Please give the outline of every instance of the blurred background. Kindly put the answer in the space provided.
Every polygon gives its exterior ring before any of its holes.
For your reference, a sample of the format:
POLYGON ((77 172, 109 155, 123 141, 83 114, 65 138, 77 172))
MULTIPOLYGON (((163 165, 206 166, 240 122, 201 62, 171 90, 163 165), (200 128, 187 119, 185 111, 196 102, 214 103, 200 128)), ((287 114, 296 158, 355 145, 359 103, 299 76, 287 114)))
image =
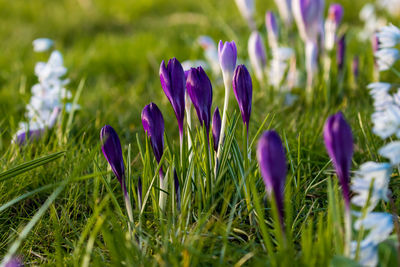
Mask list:
MULTIPOLYGON (((0 0, 0 91, 0 151, 8 146, 9 142, 17 127, 19 121, 24 120, 25 106, 29 101, 31 86, 37 82, 34 72, 35 61, 47 61, 49 53, 33 53, 32 42, 35 38, 46 37, 55 40, 55 46, 63 55, 68 72, 67 76, 71 81, 67 88, 75 94, 77 86, 82 79, 87 80, 79 101, 82 108, 76 117, 74 129, 77 135, 82 134, 79 130, 92 132, 97 137, 99 128, 107 123, 115 126, 126 141, 132 141, 136 132, 142 133, 140 122, 141 109, 151 101, 159 105, 164 115, 167 125, 175 125, 167 128, 170 134, 176 134, 177 130, 174 113, 161 89, 158 74, 160 62, 176 56, 181 62, 185 60, 204 59, 203 52, 197 41, 199 35, 209 35, 215 40, 236 40, 239 57, 247 58, 247 41, 251 32, 233 0, 205 0, 201 1, 173 0, 109 0, 13 1, 0 0)), ((359 24, 358 12, 367 1, 359 0, 348 1, 340 0, 345 8, 344 24, 355 26, 359 24)), ((274 1, 255 1, 257 27, 265 38, 264 14, 267 9, 277 11, 274 1)), ((217 77, 213 77, 214 95, 213 107, 223 105, 223 87, 217 77)), ((262 110, 255 108, 255 121, 258 113, 262 117, 275 108, 262 102, 262 110)), ((353 42, 354 37, 349 37, 349 43, 359 51, 360 45, 353 42)), ((363 49, 370 48, 368 43, 363 49)), ((327 1, 327 6, 333 1, 327 1)), ((255 90, 259 90, 256 83, 255 90)), ((262 90, 259 96, 263 96, 262 90)))

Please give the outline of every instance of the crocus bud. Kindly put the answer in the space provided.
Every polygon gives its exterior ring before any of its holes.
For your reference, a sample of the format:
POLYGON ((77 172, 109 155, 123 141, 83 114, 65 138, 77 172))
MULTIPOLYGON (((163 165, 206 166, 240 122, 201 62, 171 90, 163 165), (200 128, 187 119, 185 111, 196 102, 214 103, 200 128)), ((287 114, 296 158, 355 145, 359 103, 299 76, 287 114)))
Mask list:
POLYGON ((141 116, 143 128, 150 139, 151 147, 152 145, 153 152, 158 163, 159 163, 163 154, 164 142, 163 136, 164 134, 164 120, 161 112, 155 103, 150 103, 143 108, 141 116))
POLYGON ((268 40, 269 44, 272 49, 276 49, 278 47, 279 31, 278 26, 274 13, 270 11, 268 11, 267 13, 266 11, 265 22, 268 36, 268 40))
POLYGON ((231 79, 236 66, 237 54, 237 50, 236 45, 234 41, 230 42, 226 42, 224 43, 220 40, 218 47, 218 55, 221 69, 224 76, 224 79, 231 79))
POLYGON ((334 115, 330 116, 327 120, 324 127, 324 139, 326 148, 329 155, 332 161, 334 166, 342 188, 343 195, 345 202, 347 211, 350 207, 349 182, 351 163, 353 152, 353 140, 351 128, 346 121, 342 113, 339 112, 334 115))
POLYGON ((102 145, 101 147, 103 154, 111 167, 111 168, 118 180, 121 185, 122 189, 126 192, 125 181, 125 172, 121 146, 119 138, 115 130, 109 125, 105 125, 101 130, 100 134, 100 138, 102 145))
POLYGON ((264 70, 266 66, 266 51, 264 45, 264 44, 260 35, 258 32, 254 31, 251 35, 248 42, 248 51, 251 64, 253 69, 254 69, 257 79, 261 82, 263 81, 264 71, 264 70))
POLYGON ((339 71, 343 71, 344 64, 345 62, 346 48, 346 44, 345 35, 344 35, 339 39, 337 49, 337 63, 338 69, 339 71))
POLYGON ((249 25, 250 29, 255 29, 255 26, 253 17, 255 9, 254 4, 254 0, 235 0, 239 10, 243 17, 245 18, 249 25))
POLYGON ((342 6, 339 4, 333 4, 329 6, 328 17, 325 22, 325 48, 330 52, 333 48, 335 43, 336 37, 336 33, 343 16, 344 11, 342 6))
POLYGON ((290 26, 290 25, 292 21, 292 5, 291 0, 275 0, 275 2, 278 8, 280 15, 284 22, 287 27, 290 26))
POLYGON ((320 33, 321 33, 322 29, 324 5, 324 0, 292 0, 293 15, 295 19, 301 38, 305 41, 310 40, 316 42, 320 33))
POLYGON ((251 77, 245 65, 238 65, 235 71, 233 79, 233 90, 241 112, 242 118, 248 130, 251 113, 252 103, 252 82, 251 77))
POLYGON ((159 72, 161 84, 163 89, 175 112, 176 117, 178 122, 179 132, 182 139, 183 134, 183 125, 185 110, 185 86, 186 82, 185 75, 184 71, 179 61, 175 58, 168 60, 167 68, 164 63, 166 62, 162 61, 159 72))
POLYGON ((257 151, 257 157, 261 174, 266 188, 266 191, 270 198, 274 195, 280 218, 283 224, 284 192, 284 188, 286 177, 287 168, 286 163, 285 151, 280 138, 278 134, 274 131, 265 131, 261 137, 258 142, 257 151))
POLYGON ((216 107, 213 115, 212 124, 212 133, 213 137, 214 147, 215 152, 217 152, 220 138, 221 126, 221 120, 220 113, 218 107, 216 107))
POLYGON ((197 67, 190 70, 188 75, 186 85, 187 91, 196 110, 197 115, 201 125, 205 126, 208 134, 210 127, 211 112, 212 96, 212 86, 210 81, 207 75, 201 67, 197 67))

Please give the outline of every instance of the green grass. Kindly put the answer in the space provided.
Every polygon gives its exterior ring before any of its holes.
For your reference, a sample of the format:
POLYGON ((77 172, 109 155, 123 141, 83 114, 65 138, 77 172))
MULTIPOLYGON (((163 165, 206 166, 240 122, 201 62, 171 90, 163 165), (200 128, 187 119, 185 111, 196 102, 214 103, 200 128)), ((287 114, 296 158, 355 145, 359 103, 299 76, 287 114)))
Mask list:
MULTIPOLYGON (((354 54, 361 55, 360 75, 355 87, 350 86, 350 71, 345 74, 343 98, 336 94, 327 102, 324 98, 324 84, 318 80, 314 89, 316 93, 312 105, 305 104, 303 88, 295 89, 302 97, 293 107, 284 106, 279 94, 261 86, 253 79, 254 89, 253 111, 250 126, 250 141, 254 138, 264 119, 268 116, 263 129, 276 129, 285 143, 289 168, 286 191, 286 205, 290 207, 288 236, 293 242, 287 247, 277 246, 279 238, 270 204, 264 201, 265 191, 254 155, 256 141, 252 148, 253 160, 247 168, 243 168, 242 122, 233 95, 229 106, 231 142, 227 149, 223 174, 214 181, 214 187, 208 199, 203 198, 201 183, 205 166, 200 128, 192 133, 196 139, 194 162, 180 176, 183 206, 179 213, 170 194, 168 198, 166 214, 158 210, 158 187, 157 166, 144 134, 140 119, 141 109, 150 102, 155 102, 163 113, 166 126, 166 149, 164 164, 168 179, 172 179, 172 169, 179 166, 179 146, 178 129, 174 113, 160 86, 158 71, 160 62, 175 56, 180 60, 203 58, 202 51, 195 41, 199 35, 210 35, 216 40, 236 40, 240 58, 247 58, 247 39, 250 33, 232 0, 214 1, 117 0, 9 1, 0 0, 0 138, 0 258, 6 255, 13 244, 18 244, 18 253, 27 265, 127 266, 144 265, 184 266, 235 265, 293 265, 316 266, 327 265, 333 256, 341 254, 339 228, 333 226, 335 206, 340 198, 333 170, 323 144, 322 128, 328 115, 341 109, 352 126, 355 143, 353 170, 366 161, 384 161, 376 151, 384 143, 372 134, 370 117, 373 107, 365 86, 371 81, 373 60, 370 44, 360 43, 356 38, 356 30, 360 25, 357 12, 365 1, 340 1, 345 7, 345 23, 348 27, 348 68, 354 54), (30 97, 30 87, 37 81, 33 73, 35 61, 47 60, 47 55, 33 53, 31 41, 39 37, 48 37, 56 41, 56 46, 63 54, 71 82, 67 87, 75 94, 80 83, 85 81, 79 101, 82 109, 75 114, 69 132, 62 127, 53 128, 40 142, 21 147, 9 144, 20 120, 24 120, 25 106, 30 97), (120 135, 126 165, 129 165, 128 186, 131 190, 135 221, 134 236, 129 234, 128 223, 120 186, 108 168, 100 149, 99 132, 104 124, 111 124, 120 135), (148 201, 142 212, 138 208, 135 188, 139 174, 143 180, 144 190, 149 190, 148 201), (243 175, 249 180, 254 210, 249 214, 243 192, 243 175), (18 238, 25 230, 29 230, 20 243, 18 238), (266 251, 268 246, 274 247, 274 253, 266 251), (43 160, 37 159, 51 155, 43 160)), ((213 108, 218 105, 222 111, 224 89, 219 77, 213 77, 213 108)), ((257 1, 257 23, 264 35, 263 14, 268 7, 276 10, 271 1, 257 1)), ((299 49, 298 65, 303 67, 302 42, 294 35, 286 41, 299 49)), ((396 170, 391 181, 391 190, 399 207, 399 177, 396 170)), ((400 79, 388 72, 382 79, 397 83, 400 79)), ((197 117, 193 111, 192 118, 198 128, 197 117)), ((67 114, 63 119, 64 127, 68 119, 67 114)))

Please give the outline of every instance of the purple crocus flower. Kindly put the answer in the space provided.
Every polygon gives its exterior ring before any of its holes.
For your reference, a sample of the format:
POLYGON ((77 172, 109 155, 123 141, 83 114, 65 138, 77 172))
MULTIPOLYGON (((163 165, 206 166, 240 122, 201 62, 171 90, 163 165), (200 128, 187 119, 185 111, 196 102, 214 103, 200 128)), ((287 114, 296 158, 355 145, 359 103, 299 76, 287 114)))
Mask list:
POLYGON ((217 153, 220 138, 221 126, 221 120, 220 113, 218 107, 216 107, 213 115, 212 124, 212 132, 214 144, 214 149, 217 153))
POLYGON ((124 164, 121 147, 120 141, 118 136, 115 130, 109 125, 105 125, 101 130, 100 134, 100 138, 102 145, 101 149, 102 149, 103 154, 111 167, 120 184, 125 194, 126 193, 125 178, 125 173, 124 164))
POLYGON ((286 162, 285 151, 280 138, 278 134, 274 131, 265 131, 261 137, 258 142, 257 151, 257 157, 261 174, 265 185, 267 194, 271 199, 272 193, 275 198, 276 203, 278 210, 281 222, 283 225, 283 220, 284 212, 283 214, 284 202, 284 188, 286 177, 287 167, 286 162))
POLYGON ((339 39, 337 49, 337 62, 338 70, 341 71, 343 70, 344 65, 345 61, 346 49, 346 42, 345 35, 344 35, 339 39))
POLYGON ((159 163, 163 154, 164 142, 163 136, 164 134, 164 120, 161 112, 155 103, 150 103, 143 108, 141 116, 143 128, 150 139, 151 147, 152 145, 153 152, 158 163, 159 163))
POLYGON ((268 41, 270 46, 272 49, 276 49, 278 47, 279 31, 278 26, 274 13, 270 11, 268 11, 267 13, 266 11, 265 21, 268 37, 268 41))
POLYGON ((350 207, 349 182, 351 163, 353 152, 353 139, 352 135, 351 128, 346 121, 342 113, 338 112, 328 118, 325 124, 324 129, 324 139, 326 148, 329 155, 332 160, 334 166, 339 179, 340 184, 341 184, 347 211, 350 207))
POLYGON ((338 25, 340 24, 343 17, 344 11, 342 5, 335 3, 336 4, 331 4, 328 11, 328 19, 334 21, 336 25, 338 25))
POLYGON ((251 64, 253 69, 254 69, 257 79, 261 82, 263 81, 264 71, 264 70, 266 66, 266 52, 263 41, 260 35, 257 31, 254 31, 251 35, 248 42, 248 51, 251 64))
POLYGON ((29 132, 25 132, 25 131, 21 133, 16 136, 13 142, 19 145, 23 145, 27 143, 29 141, 37 141, 41 138, 45 131, 43 128, 39 128, 41 129, 31 130, 27 131, 29 132))
POLYGON ((293 14, 301 37, 305 42, 308 40, 316 42, 319 34, 323 31, 322 27, 323 22, 324 0, 293 0, 292 3, 293 14))
POLYGON ((201 66, 196 68, 191 68, 188 75, 186 85, 187 91, 196 110, 197 115, 201 125, 205 126, 208 134, 210 127, 211 112, 212 96, 212 86, 210 80, 205 72, 201 66))
POLYGON ((175 112, 176 117, 178 121, 179 132, 182 139, 183 135, 183 125, 185 110, 185 97, 184 99, 185 91, 185 86, 186 80, 184 71, 179 61, 175 58, 168 60, 167 68, 164 63, 166 62, 162 61, 159 72, 161 84, 163 89, 175 112))
POLYGON ((218 47, 218 55, 221 69, 224 76, 228 77, 232 77, 234 71, 236 66, 237 54, 237 50, 236 45, 234 41, 230 42, 226 42, 224 43, 220 40, 218 47))
POLYGON ((325 47, 329 52, 333 49, 336 39, 336 33, 342 19, 344 11, 343 7, 339 4, 333 4, 329 6, 328 17, 325 22, 325 47))
POLYGON ((236 98, 239 105, 239 108, 241 112, 242 118, 248 130, 251 113, 252 103, 252 82, 251 77, 245 65, 238 65, 235 71, 233 79, 233 90, 236 98))

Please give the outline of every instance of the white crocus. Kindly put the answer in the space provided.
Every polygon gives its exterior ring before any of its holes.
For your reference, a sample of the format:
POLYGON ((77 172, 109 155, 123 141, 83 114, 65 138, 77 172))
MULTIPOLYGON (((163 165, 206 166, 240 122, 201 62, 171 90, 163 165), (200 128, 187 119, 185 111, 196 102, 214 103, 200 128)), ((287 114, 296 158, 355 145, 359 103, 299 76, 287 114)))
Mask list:
POLYGON ((384 48, 391 48, 395 46, 400 43, 400 29, 396 27, 392 24, 388 26, 382 27, 377 34, 377 36, 379 39, 379 47, 384 48))
POLYGON ((375 56, 377 60, 378 67, 380 71, 384 71, 389 69, 395 64, 398 59, 400 59, 400 55, 398 50, 394 48, 385 48, 378 50, 375 54, 375 56))
POLYGON ((400 141, 394 141, 386 145, 379 149, 379 154, 384 157, 389 159, 392 165, 396 166, 399 165, 400 161, 400 141))
POLYGON ((377 245, 388 238, 393 229, 393 219, 391 213, 379 212, 371 212, 366 215, 365 218, 356 220, 354 224, 354 228, 359 231, 362 227, 369 232, 363 241, 364 243, 377 245))
POLYGON ((351 202, 355 205, 359 207, 364 207, 367 203, 371 185, 372 187, 368 209, 369 211, 373 210, 379 201, 380 200, 388 201, 388 197, 389 189, 388 190, 389 181, 392 170, 390 164, 386 163, 366 162, 360 166, 360 169, 356 173, 356 175, 352 182, 351 190, 357 194, 352 198, 351 202))
POLYGON ((52 47, 54 43, 53 40, 46 38, 37 38, 39 39, 35 39, 32 44, 34 48, 33 48, 35 52, 43 52, 47 51, 52 47))

